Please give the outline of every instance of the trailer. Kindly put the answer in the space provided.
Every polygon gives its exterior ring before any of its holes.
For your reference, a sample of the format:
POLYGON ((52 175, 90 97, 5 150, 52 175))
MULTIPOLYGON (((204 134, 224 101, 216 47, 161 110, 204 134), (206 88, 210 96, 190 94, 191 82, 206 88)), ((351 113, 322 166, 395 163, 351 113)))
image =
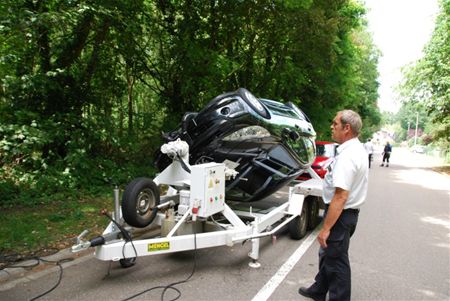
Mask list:
POLYGON ((308 169, 312 176, 310 180, 298 183, 289 187, 288 198, 277 206, 263 209, 251 204, 234 203, 227 201, 225 190, 225 180, 236 175, 232 162, 210 162, 191 166, 188 162, 188 151, 182 141, 175 141, 162 147, 173 159, 172 163, 153 179, 147 178, 137 178, 127 185, 123 194, 122 204, 119 204, 119 188, 114 189, 114 211, 112 215, 105 213, 111 220, 102 235, 85 241, 86 230, 77 239, 77 243, 71 248, 72 252, 77 252, 94 246, 96 259, 107 261, 119 261, 124 268, 134 265, 137 257, 155 255, 222 246, 232 246, 238 243, 251 242, 251 250, 249 254, 251 267, 259 267, 259 258, 260 238, 268 236, 273 236, 283 228, 288 227, 291 238, 298 240, 305 236, 307 230, 316 227, 320 220, 319 211, 321 205, 322 181, 312 169, 308 169), (161 187, 165 188, 165 193, 161 195, 161 187))

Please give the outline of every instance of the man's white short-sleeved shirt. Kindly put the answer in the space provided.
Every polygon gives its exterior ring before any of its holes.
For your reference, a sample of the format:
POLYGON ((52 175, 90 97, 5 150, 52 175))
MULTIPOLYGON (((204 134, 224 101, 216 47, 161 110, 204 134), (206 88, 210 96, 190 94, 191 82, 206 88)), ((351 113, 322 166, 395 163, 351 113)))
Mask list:
POLYGON ((374 151, 372 142, 370 141, 366 142, 364 145, 365 150, 366 148, 367 154, 373 154, 374 151))
POLYGON ((329 165, 327 174, 325 175, 323 183, 323 199, 326 205, 330 203, 335 193, 335 189, 338 187, 349 192, 349 196, 345 204, 344 209, 354 208, 355 209, 360 208, 366 199, 368 187, 368 166, 367 153, 362 143, 357 138, 353 138, 340 145, 337 149, 337 154, 334 158, 333 162, 329 165))

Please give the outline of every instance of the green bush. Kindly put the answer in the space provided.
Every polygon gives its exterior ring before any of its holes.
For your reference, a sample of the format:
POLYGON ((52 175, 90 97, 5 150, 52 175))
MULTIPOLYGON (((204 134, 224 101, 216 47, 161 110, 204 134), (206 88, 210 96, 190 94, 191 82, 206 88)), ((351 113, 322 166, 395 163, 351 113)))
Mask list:
POLYGON ((0 192, 2 196, 0 200, 0 207, 9 207, 18 205, 31 206, 60 200, 69 197, 76 197, 82 194, 95 195, 101 193, 115 185, 124 185, 136 176, 151 176, 154 172, 152 165, 153 154, 155 150, 154 135, 144 132, 138 136, 128 135, 118 139, 116 134, 106 130, 112 126, 106 121, 102 123, 97 122, 75 121, 72 116, 57 116, 43 121, 34 119, 35 115, 21 112, 16 114, 15 123, 0 125, 0 161, 3 167, 0 172, 0 192))

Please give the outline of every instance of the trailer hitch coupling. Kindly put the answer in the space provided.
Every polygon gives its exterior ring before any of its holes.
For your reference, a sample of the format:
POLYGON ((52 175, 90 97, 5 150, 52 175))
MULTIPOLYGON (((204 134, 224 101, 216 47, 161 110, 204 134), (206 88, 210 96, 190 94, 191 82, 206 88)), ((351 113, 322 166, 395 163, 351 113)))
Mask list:
POLYGON ((88 230, 84 230, 76 239, 76 245, 72 246, 71 248, 71 252, 74 253, 87 249, 90 247, 94 247, 99 245, 103 245, 105 243, 105 239, 103 236, 99 236, 95 237, 88 241, 84 241, 82 237, 86 236, 89 231, 88 230))

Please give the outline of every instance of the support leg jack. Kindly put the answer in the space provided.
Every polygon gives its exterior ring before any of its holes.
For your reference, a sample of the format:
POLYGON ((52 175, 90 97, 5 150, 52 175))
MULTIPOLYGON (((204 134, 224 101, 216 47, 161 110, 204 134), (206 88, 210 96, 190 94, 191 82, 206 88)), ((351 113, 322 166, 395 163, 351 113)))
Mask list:
POLYGON ((255 259, 252 259, 251 263, 250 261, 249 263, 249 267, 254 268, 258 268, 262 265, 255 259))

